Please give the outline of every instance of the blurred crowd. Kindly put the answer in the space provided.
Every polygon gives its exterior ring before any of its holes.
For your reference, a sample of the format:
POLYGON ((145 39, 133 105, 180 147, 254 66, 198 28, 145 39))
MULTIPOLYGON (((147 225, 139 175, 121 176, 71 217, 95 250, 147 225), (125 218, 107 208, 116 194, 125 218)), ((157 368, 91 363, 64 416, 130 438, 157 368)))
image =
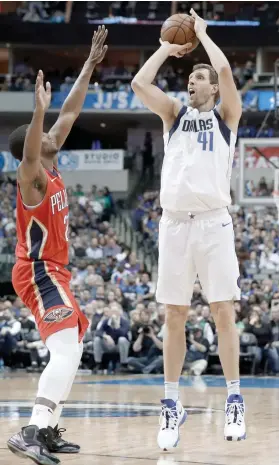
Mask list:
MULTIPOLYGON (((120 59, 116 66, 110 66, 106 62, 96 68, 92 77, 90 87, 91 90, 102 90, 110 92, 121 91, 131 92, 130 82, 138 70, 138 66, 126 66, 120 59)), ((0 83, 0 88, 4 91, 32 91, 35 83, 35 70, 30 64, 29 58, 25 57, 23 61, 15 64, 13 75, 8 74, 2 77, 0 83)), ((163 91, 167 92, 172 91, 176 92, 185 91, 187 88, 187 78, 191 71, 191 67, 188 69, 182 66, 175 67, 171 65, 161 67, 156 79, 156 83, 163 91)), ((69 67, 63 70, 55 69, 44 69, 45 78, 51 82, 53 90, 57 91, 66 92, 70 91, 80 71, 80 70, 69 67)), ((237 87, 242 94, 248 91, 253 86, 253 78, 255 71, 255 65, 250 59, 244 64, 233 63, 232 67, 237 87)))
MULTIPOLYGON (((72 273, 71 288, 80 307, 88 319, 89 327, 84 340, 84 351, 80 367, 98 373, 163 373, 162 347, 165 328, 164 306, 155 301, 156 280, 128 244, 122 243, 116 232, 117 209, 112 195, 108 188, 100 189, 93 185, 90 192, 84 192, 81 185, 67 190, 71 207, 70 226, 70 268, 72 273)), ((274 211, 246 209, 233 204, 231 210, 235 231, 236 252, 239 260, 242 292, 241 301, 235 303, 235 319, 240 337, 241 372, 277 374, 279 370, 279 230, 274 211)), ((17 296, 5 296, 0 301, 0 368, 6 366, 12 369, 20 368, 29 371, 42 371, 48 362, 48 351, 41 340, 32 316, 17 296)), ((185 329, 188 350, 182 372, 199 375, 205 372, 219 373, 220 367, 218 352, 218 335, 210 313, 208 303, 197 278, 194 288, 188 320, 185 329)), ((158 192, 145 192, 139 200, 138 206, 132 213, 132 223, 134 228, 152 248, 157 249, 159 220, 161 215, 158 192)), ((15 238, 15 199, 16 187, 10 180, 3 180, 0 186, 0 253, 14 254, 15 238)))
POLYGON ((61 1, 23 1, 17 9, 17 15, 25 22, 42 22, 61 23, 65 21, 65 10, 67 2, 61 1))
MULTIPOLYGON (((115 22, 158 21, 162 21, 172 14, 171 7, 171 2, 159 2, 149 1, 145 2, 135 1, 115 1, 111 2, 91 1, 86 2, 75 2, 71 7, 71 22, 79 22, 105 20, 112 23, 115 22)), ((257 21, 263 24, 275 24, 279 16, 279 9, 275 2, 209 2, 204 3, 200 1, 190 2, 181 1, 176 3, 176 13, 188 13, 193 6, 197 13, 207 20, 220 21, 257 21)), ((17 9, 17 14, 23 21, 40 22, 65 22, 65 4, 68 2, 51 1, 31 1, 22 3, 17 9)))
POLYGON ((268 182, 264 176, 262 176, 259 181, 260 182, 256 183, 252 180, 247 180, 245 183, 245 195, 248 197, 271 197, 273 193, 274 189, 274 181, 268 182))
MULTIPOLYGON (((279 232, 278 213, 276 208, 244 208, 234 203, 230 208, 234 226, 236 251, 240 267, 240 272, 241 278, 246 278, 253 279, 254 275, 261 273, 268 275, 271 273, 279 273, 279 232)), ((137 206, 132 213, 132 223, 134 228, 142 234, 144 241, 153 247, 158 245, 158 238, 159 224, 162 211, 160 207, 158 191, 148 191, 139 197, 137 206)), ((259 183, 259 189, 263 190, 266 185, 265 177, 262 177, 259 183)))

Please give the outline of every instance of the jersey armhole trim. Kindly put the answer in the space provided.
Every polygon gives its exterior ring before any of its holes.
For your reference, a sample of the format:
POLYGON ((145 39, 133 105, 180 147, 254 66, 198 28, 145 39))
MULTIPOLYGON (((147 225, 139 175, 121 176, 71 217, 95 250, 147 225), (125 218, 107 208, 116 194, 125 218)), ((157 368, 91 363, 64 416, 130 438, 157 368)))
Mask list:
POLYGON ((230 148, 230 143, 231 131, 222 119, 219 113, 215 108, 213 111, 216 118, 218 122, 219 128, 220 131, 225 141, 230 148))
POLYGON ((43 198, 39 204, 32 206, 30 206, 24 203, 20 188, 20 184, 19 183, 17 179, 17 187, 19 195, 21 199, 22 204, 25 210, 30 211, 31 211, 42 205, 45 200, 46 199, 49 187, 49 178, 47 175, 47 184, 46 191, 43 198))
POLYGON ((187 111, 187 106, 185 106, 183 105, 179 112, 173 125, 169 132, 169 136, 168 141, 169 143, 170 139, 174 133, 178 128, 180 123, 180 121, 182 117, 187 111))

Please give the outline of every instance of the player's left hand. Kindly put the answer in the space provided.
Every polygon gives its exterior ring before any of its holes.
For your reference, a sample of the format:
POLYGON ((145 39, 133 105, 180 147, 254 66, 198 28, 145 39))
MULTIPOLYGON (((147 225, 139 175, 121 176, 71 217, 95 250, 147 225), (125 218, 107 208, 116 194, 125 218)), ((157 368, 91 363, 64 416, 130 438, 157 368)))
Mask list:
POLYGON ((92 41, 92 45, 89 57, 90 62, 95 65, 101 62, 103 59, 105 55, 108 48, 108 46, 104 45, 108 32, 104 25, 102 26, 98 26, 98 30, 94 32, 93 38, 92 41))
POLYGON ((206 31, 207 25, 206 21, 205 21, 197 14, 193 8, 191 8, 190 13, 192 17, 195 21, 194 24, 194 29, 197 36, 199 39, 199 34, 203 33, 206 31))
POLYGON ((159 41, 162 47, 164 47, 168 50, 169 56, 173 56, 177 58, 181 58, 186 54, 188 53, 192 46, 192 43, 187 43, 183 45, 171 44, 170 42, 166 41, 162 41, 162 39, 159 39, 159 41))

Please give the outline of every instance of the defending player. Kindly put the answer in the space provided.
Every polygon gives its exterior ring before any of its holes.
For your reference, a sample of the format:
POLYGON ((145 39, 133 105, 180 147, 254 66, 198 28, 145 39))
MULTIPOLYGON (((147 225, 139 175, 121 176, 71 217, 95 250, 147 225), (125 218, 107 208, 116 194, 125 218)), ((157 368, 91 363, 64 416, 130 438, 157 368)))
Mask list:
POLYGON ((201 64, 194 66, 188 82, 189 106, 183 106, 180 101, 169 97, 152 83, 160 67, 169 56, 182 57, 187 51, 190 45, 182 46, 161 42, 161 46, 144 65, 132 81, 132 88, 146 106, 162 118, 164 130, 165 154, 161 179, 161 203, 163 210, 159 233, 159 263, 157 300, 166 305, 166 328, 164 346, 165 398, 162 402, 161 426, 158 436, 158 444, 163 450, 175 447, 179 440, 179 427, 186 419, 186 413, 179 399, 178 386, 186 351, 185 324, 193 290, 193 284, 198 274, 203 290, 207 296, 217 329, 219 353, 228 389, 228 397, 226 402, 224 435, 227 440, 245 440, 244 403, 240 393, 239 372, 239 338, 236 330, 233 300, 240 300, 239 271, 235 250, 232 220, 227 208, 230 203, 230 180, 238 125, 242 110, 240 100, 229 64, 225 56, 207 34, 205 21, 191 10, 196 34, 208 55, 212 66, 201 64), (220 103, 215 106, 220 97, 220 103))
POLYGON ((92 73, 96 64, 103 60, 107 47, 104 43, 108 32, 103 25, 94 34, 90 53, 76 82, 62 107, 58 120, 47 134, 43 133, 44 116, 51 102, 51 88, 49 83, 44 87, 42 70, 38 73, 35 90, 35 108, 30 125, 21 126, 10 135, 10 148, 14 157, 20 160, 17 175, 18 188, 17 199, 17 227, 18 241, 16 251, 17 261, 13 269, 12 279, 15 290, 35 317, 41 336, 50 352, 50 361, 40 378, 37 395, 29 425, 9 439, 8 446, 11 451, 21 456, 30 458, 39 465, 51 465, 61 462, 51 452, 71 453, 79 451, 79 446, 67 442, 62 439, 58 424, 63 405, 69 395, 82 355, 82 339, 88 325, 87 319, 80 310, 69 288, 70 274, 65 268, 68 263, 68 227, 69 213, 66 189, 56 165, 57 156, 82 108, 92 73))

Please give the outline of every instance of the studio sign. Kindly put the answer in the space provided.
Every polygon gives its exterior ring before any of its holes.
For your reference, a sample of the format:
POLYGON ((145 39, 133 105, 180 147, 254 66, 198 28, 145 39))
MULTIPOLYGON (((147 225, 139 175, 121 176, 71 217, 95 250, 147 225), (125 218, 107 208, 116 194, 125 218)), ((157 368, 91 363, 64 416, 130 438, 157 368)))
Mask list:
POLYGON ((89 164, 94 163, 114 163, 118 161, 120 156, 119 152, 108 153, 104 152, 88 152, 90 153, 85 153, 84 160, 84 162, 89 164))

